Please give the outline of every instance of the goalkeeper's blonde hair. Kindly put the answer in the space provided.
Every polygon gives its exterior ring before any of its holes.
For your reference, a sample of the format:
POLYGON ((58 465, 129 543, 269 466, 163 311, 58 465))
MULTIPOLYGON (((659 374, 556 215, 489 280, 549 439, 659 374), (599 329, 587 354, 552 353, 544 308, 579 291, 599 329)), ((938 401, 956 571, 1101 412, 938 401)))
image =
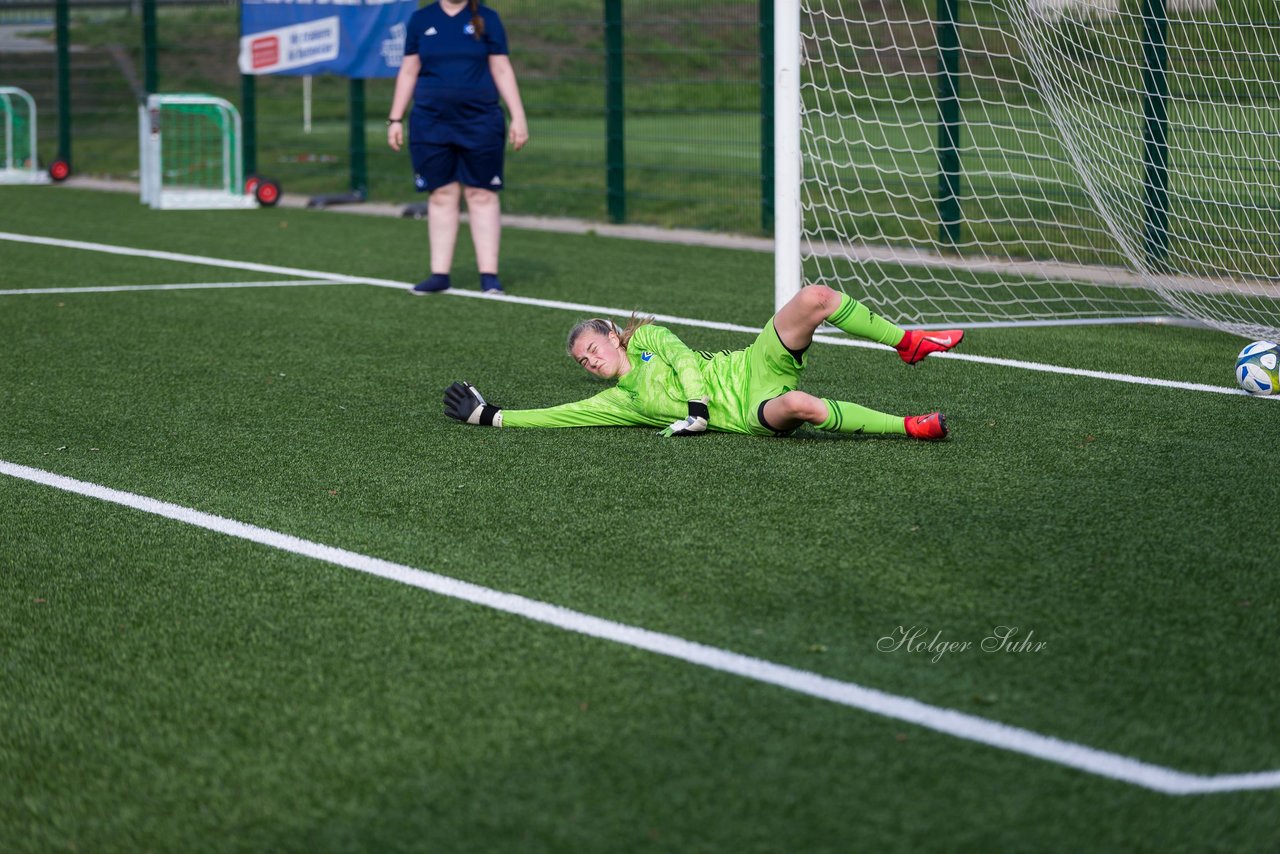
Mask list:
POLYGON ((577 340, 585 333, 592 332, 605 336, 612 333, 617 335, 623 349, 626 349, 631 338, 637 329, 644 325, 651 324, 655 319, 651 316, 643 316, 633 313, 625 327, 620 327, 611 320, 604 318, 591 318, 582 320, 573 327, 569 333, 566 345, 567 352, 572 356, 572 349, 577 340))

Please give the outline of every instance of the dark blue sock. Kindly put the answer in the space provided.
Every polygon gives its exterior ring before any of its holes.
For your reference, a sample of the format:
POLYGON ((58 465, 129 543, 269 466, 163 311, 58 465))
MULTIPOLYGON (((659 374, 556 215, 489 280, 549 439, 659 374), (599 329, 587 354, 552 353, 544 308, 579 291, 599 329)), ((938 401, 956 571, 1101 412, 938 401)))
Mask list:
POLYGON ((481 273, 480 276, 481 288, 483 291, 496 290, 503 290, 497 274, 481 273))

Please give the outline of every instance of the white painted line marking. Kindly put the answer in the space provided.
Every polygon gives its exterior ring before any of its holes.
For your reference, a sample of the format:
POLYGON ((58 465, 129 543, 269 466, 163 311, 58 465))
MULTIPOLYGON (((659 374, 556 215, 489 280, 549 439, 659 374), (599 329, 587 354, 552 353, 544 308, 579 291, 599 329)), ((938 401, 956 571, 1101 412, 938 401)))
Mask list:
POLYGON ((0 232, 0 239, 20 243, 90 251, 130 257, 140 257, 217 267, 353 284, 376 284, 389 287, 404 288, 404 283, 335 274, 327 272, 194 255, 156 250, 148 250, 91 242, 0 232))
POLYGON ((0 474, 131 508, 168 519, 394 581, 573 632, 610 641, 908 723, 960 738, 1170 795, 1182 795, 1280 788, 1280 770, 1208 776, 1186 773, 866 687, 587 614, 266 529, 143 496, 0 460, 0 474))
MULTIPOLYGON (((166 260, 322 280, 338 283, 363 284, 406 290, 412 285, 393 280, 337 274, 320 271, 152 250, 139 249, 87 242, 0 232, 0 240, 102 252, 110 254, 166 260)), ((1248 395, 1243 389, 1065 367, 1039 363, 947 352, 934 354, 929 358, 940 358, 1155 387, 1232 395, 1248 395)), ((450 296, 481 299, 575 312, 623 317, 630 315, 630 311, 610 307, 509 295, 491 296, 477 291, 453 289, 427 298, 450 296)), ((654 318, 661 322, 691 327, 757 334, 761 328, 743 325, 658 314, 654 318)), ((813 340, 833 345, 888 350, 884 345, 852 339, 816 335, 813 340)), ((1280 400, 1276 395, 1267 400, 1280 400)))
POLYGON ((310 280, 290 280, 247 282, 225 282, 179 283, 144 285, 86 286, 39 288, 0 290, 0 296, 123 292, 140 291, 158 291, 286 287, 345 284, 328 279, 312 279, 310 280))

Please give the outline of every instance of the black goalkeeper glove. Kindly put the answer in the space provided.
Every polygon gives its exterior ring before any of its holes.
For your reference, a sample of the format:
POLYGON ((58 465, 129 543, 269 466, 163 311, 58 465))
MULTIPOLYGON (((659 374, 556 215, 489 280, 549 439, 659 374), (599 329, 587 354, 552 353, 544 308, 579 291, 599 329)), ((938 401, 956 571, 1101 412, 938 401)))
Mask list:
POLYGON ((454 382, 444 393, 444 406, 445 414, 452 418, 469 424, 502 427, 501 409, 488 404, 476 388, 469 383, 463 382, 454 382))
POLYGON ((708 430, 709 414, 707 399, 699 399, 688 401, 688 416, 671 424, 658 434, 664 437, 683 436, 690 436, 704 433, 708 430))

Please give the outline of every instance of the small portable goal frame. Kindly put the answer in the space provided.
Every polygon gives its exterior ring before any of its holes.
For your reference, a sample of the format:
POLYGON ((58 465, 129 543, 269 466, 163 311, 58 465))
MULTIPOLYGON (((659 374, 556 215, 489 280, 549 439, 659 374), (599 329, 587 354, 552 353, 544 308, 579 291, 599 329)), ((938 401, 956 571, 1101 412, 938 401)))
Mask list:
POLYGON ((140 185, 141 201, 156 209, 245 209, 258 207, 253 194, 246 194, 241 162, 242 132, 240 115, 233 105, 221 98, 200 94, 152 94, 139 109, 140 185))
POLYGON ((37 156, 37 115, 34 99, 23 89, 10 86, 0 86, 0 120, 3 124, 3 159, 0 163, 0 184, 43 184, 51 181, 48 173, 40 169, 37 156))

